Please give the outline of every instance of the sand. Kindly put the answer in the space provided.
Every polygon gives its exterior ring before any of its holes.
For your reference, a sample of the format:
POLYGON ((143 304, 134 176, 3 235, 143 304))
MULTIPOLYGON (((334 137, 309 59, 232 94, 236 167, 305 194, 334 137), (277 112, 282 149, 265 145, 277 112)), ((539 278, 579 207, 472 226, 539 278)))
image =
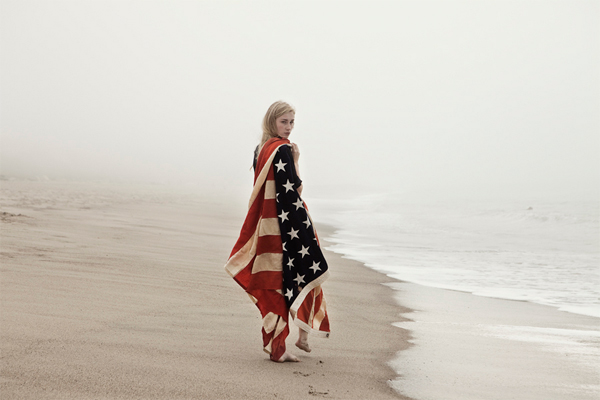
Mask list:
MULTIPOLYGON (((0 320, 1 338, 0 392, 3 399, 288 399, 317 398, 340 399, 402 399, 389 385, 395 374, 388 364, 398 351, 409 346, 409 332, 391 325, 402 319, 391 289, 381 284, 390 280, 358 263, 327 253, 332 275, 324 286, 333 330, 330 339, 312 339, 312 354, 293 349, 302 362, 279 364, 271 362, 262 350, 259 312, 241 289, 222 269, 236 238, 244 216, 243 202, 230 205, 198 194, 183 194, 164 187, 144 187, 96 183, 2 181, 1 186, 0 320)), ((298 334, 294 331, 287 340, 291 349, 298 334)))

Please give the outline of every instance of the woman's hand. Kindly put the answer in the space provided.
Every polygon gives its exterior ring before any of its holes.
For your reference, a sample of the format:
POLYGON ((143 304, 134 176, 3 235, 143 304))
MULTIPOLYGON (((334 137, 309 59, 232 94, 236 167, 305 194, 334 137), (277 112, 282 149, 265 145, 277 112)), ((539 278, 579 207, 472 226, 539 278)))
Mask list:
POLYGON ((292 143, 290 144, 291 146, 293 159, 295 164, 297 164, 300 156, 300 153, 298 145, 296 143, 292 143))

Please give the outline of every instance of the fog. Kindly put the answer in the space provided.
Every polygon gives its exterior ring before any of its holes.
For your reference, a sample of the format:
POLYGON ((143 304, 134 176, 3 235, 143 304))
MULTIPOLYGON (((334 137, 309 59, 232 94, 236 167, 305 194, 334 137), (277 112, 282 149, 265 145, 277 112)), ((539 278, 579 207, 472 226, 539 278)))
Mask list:
POLYGON ((210 193, 232 193, 247 197, 251 183, 252 153, 261 135, 261 119, 271 102, 282 99, 297 107, 296 126, 290 138, 300 145, 302 176, 308 196, 395 191, 435 197, 550 196, 597 199, 600 175, 599 1, 248 1, 1 1, 1 46, 0 85, 1 173, 6 177, 45 179, 94 179, 193 186, 210 193))

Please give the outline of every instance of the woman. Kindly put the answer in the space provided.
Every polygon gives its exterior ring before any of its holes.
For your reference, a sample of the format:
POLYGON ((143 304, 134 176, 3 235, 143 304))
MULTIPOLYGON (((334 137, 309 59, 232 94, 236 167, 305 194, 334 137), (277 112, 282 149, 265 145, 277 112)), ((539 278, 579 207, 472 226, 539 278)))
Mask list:
POLYGON ((303 187, 298 172, 299 148, 288 140, 294 126, 295 109, 286 103, 279 100, 270 106, 263 120, 263 134, 261 142, 255 151, 254 168, 254 185, 249 204, 249 209, 238 240, 225 267, 228 273, 244 288, 261 312, 263 343, 264 349, 273 361, 280 362, 290 361, 297 362, 298 358, 286 351, 285 340, 289 333, 288 314, 292 317, 299 330, 299 337, 295 346, 307 352, 311 351, 308 342, 308 332, 323 337, 329 337, 329 322, 321 285, 329 275, 327 264, 324 258, 306 205, 300 197, 303 187))

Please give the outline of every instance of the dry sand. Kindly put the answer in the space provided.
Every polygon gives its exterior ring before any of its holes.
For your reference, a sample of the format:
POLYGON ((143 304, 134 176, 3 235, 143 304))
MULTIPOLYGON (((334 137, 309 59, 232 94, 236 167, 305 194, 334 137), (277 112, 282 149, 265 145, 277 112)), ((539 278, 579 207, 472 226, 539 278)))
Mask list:
MULTIPOLYGON (((391 289, 380 284, 389 279, 356 263, 327 252, 332 276, 324 286, 333 330, 330 339, 313 339, 311 354, 293 350, 301 359, 300 363, 275 364, 262 350, 259 312, 223 268, 243 220, 244 209, 191 195, 176 195, 159 188, 141 188, 105 184, 3 181, 1 203, 1 353, 0 392, 3 399, 292 399, 315 398, 344 399, 399 399, 387 382, 396 376, 386 363, 408 344, 408 332, 390 324, 401 319, 391 289)), ((296 332, 287 339, 292 348, 296 332)))

